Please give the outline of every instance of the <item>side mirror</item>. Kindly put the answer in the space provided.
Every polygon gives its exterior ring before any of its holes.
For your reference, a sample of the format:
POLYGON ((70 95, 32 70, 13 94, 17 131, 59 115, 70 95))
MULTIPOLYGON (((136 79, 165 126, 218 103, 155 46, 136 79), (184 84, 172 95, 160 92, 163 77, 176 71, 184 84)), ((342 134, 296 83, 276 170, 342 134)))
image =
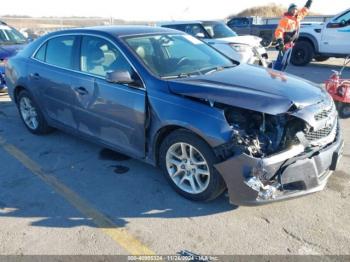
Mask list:
POLYGON ((134 81, 131 76, 129 72, 130 71, 122 70, 117 70, 119 71, 107 72, 106 78, 106 82, 107 81, 111 83, 128 84, 130 84, 134 82, 134 81))
POLYGON ((349 21, 343 20, 339 22, 330 22, 327 24, 327 28, 341 28, 346 26, 349 25, 349 21))
POLYGON ((330 22, 327 24, 327 28, 337 28, 341 27, 339 23, 330 22))
POLYGON ((205 37, 204 33, 200 32, 196 34, 195 37, 200 38, 205 38, 205 37))

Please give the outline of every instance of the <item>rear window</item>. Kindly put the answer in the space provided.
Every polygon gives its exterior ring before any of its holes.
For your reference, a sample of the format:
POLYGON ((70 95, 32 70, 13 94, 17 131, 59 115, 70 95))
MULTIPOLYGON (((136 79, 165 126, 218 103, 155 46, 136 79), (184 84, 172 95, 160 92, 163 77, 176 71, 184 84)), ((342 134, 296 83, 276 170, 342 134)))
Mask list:
POLYGON ((182 31, 193 36, 197 36, 199 34, 203 34, 205 38, 210 38, 210 36, 202 25, 202 24, 197 23, 195 24, 174 24, 166 25, 162 26, 165 27, 182 31))
POLYGON ((235 18, 231 20, 231 22, 230 20, 228 24, 231 26, 248 26, 249 24, 249 20, 246 18, 235 18))

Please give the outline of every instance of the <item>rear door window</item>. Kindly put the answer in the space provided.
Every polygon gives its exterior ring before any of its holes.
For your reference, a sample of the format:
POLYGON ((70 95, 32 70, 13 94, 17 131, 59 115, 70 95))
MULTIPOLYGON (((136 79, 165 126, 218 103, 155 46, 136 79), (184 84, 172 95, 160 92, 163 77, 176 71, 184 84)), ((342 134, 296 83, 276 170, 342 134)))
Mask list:
POLYGON ((43 44, 45 45, 42 45, 35 55, 35 59, 37 59, 37 60, 45 62, 46 56, 46 51, 47 43, 43 44))
POLYGON ((74 44, 76 37, 74 36, 61 36, 52 39, 47 42, 45 62, 49 64, 67 69, 73 69, 73 61, 74 59, 73 54, 73 50, 74 44))

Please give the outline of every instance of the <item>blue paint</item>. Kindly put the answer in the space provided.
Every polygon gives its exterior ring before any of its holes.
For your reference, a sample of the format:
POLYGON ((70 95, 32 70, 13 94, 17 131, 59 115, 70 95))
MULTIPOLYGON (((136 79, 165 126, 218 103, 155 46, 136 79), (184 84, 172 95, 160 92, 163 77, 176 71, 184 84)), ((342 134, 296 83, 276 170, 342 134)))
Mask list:
POLYGON ((337 30, 340 32, 350 32, 350 29, 343 29, 341 30, 337 30))

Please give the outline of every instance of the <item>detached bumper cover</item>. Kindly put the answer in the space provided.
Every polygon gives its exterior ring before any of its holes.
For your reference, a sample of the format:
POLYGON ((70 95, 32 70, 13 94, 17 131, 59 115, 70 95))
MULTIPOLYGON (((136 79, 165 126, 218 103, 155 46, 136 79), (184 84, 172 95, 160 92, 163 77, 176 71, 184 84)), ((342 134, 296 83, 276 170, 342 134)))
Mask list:
POLYGON ((296 146, 290 150, 273 156, 261 159, 251 157, 245 154, 233 157, 214 166, 223 177, 228 188, 229 197, 232 204, 241 205, 256 205, 269 203, 297 197, 323 190, 331 174, 336 168, 341 157, 344 144, 339 130, 335 141, 327 146, 317 151, 305 152, 303 148, 296 146), (260 181, 269 181, 264 183, 260 181))

